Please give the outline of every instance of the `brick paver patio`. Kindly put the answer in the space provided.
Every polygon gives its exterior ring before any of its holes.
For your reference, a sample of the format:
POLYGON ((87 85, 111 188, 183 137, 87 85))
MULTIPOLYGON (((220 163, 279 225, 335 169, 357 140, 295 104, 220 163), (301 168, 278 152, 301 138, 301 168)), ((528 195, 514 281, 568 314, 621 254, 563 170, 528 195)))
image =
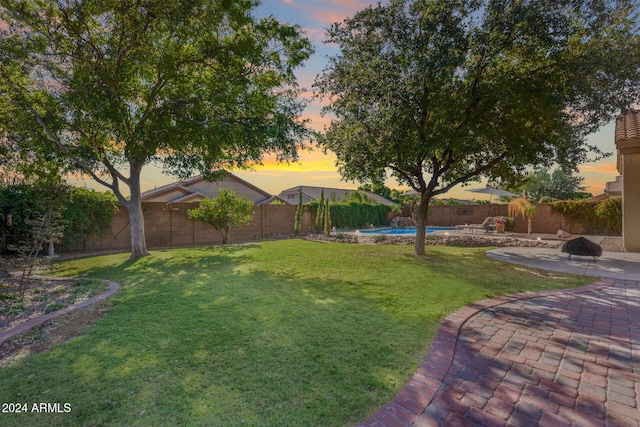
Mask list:
POLYGON ((578 289, 533 293, 482 301, 448 316, 441 325, 428 356, 410 382, 394 400, 362 423, 363 426, 554 426, 640 426, 640 281, 603 279, 595 284, 578 289))

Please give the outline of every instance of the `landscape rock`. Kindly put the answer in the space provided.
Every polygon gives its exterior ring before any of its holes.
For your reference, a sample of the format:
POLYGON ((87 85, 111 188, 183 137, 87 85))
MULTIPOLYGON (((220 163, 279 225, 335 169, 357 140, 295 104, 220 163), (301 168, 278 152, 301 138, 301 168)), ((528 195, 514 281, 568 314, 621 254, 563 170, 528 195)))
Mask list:
POLYGON ((391 228, 402 228, 415 227, 415 223, 411 217, 395 217, 391 219, 390 224, 391 228))

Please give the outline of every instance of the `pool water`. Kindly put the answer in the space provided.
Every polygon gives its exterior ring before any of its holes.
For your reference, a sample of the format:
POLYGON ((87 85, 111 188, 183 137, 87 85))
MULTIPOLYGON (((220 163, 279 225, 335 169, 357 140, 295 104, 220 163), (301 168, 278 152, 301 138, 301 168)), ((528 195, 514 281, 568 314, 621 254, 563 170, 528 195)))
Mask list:
MULTIPOLYGON (((383 234, 390 235, 416 235, 416 228, 397 228, 395 229, 363 230, 358 231, 360 234, 375 235, 383 234)), ((425 230, 427 234, 439 231, 456 230, 452 227, 427 227, 425 230)))

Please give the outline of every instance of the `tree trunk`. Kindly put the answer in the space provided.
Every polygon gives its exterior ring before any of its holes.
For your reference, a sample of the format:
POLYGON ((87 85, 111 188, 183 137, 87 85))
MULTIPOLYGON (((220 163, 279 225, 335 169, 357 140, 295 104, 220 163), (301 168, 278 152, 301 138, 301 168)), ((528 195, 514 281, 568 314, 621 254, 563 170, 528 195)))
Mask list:
POLYGON ((428 206, 430 198, 431 197, 427 197, 423 194, 418 208, 416 222, 416 237, 414 249, 414 255, 424 255, 425 251, 426 224, 427 222, 428 206))
POLYGON ((125 206, 128 212, 130 224, 131 242, 131 259, 136 259, 148 256, 151 254, 147 251, 144 226, 144 218, 141 204, 138 198, 138 203, 129 203, 125 206))
POLYGON ((144 226, 144 219, 141 200, 141 193, 139 177, 139 168, 132 169, 129 187, 131 193, 130 198, 124 205, 128 212, 130 224, 131 244, 131 259, 138 259, 143 257, 150 256, 146 246, 146 242, 144 226))

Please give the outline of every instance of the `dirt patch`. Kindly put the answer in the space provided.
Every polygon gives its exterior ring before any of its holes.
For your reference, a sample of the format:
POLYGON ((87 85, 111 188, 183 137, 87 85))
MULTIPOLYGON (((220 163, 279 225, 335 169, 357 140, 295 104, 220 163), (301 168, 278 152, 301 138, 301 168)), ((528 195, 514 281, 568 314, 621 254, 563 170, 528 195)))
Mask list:
MULTIPOLYGON (((29 320, 64 308, 83 301, 95 295, 102 293, 108 288, 103 281, 82 279, 78 280, 30 280, 22 296, 17 281, 10 279, 2 279, 0 291, 0 331, 5 331, 29 320)), ((51 348, 56 343, 66 341, 81 334, 83 328, 91 324, 97 319, 103 316, 106 310, 104 304, 97 304, 90 307, 76 310, 62 316, 52 319, 37 327, 6 340, 0 347, 0 366, 6 366, 16 359, 51 348)))
POLYGON ((18 279, 7 278, 0 281, 0 330, 5 330, 15 326, 29 319, 59 310, 104 292, 107 288, 107 284, 101 281, 93 279, 63 279, 59 280, 39 279, 31 279, 26 282, 22 290, 18 279))
POLYGON ((93 326, 94 322, 106 315, 108 308, 104 301, 85 308, 75 310, 62 316, 52 319, 37 327, 8 339, 0 347, 0 367, 5 367, 16 361, 29 355, 48 350, 55 344, 68 341, 73 338, 87 333, 87 329, 93 326))

